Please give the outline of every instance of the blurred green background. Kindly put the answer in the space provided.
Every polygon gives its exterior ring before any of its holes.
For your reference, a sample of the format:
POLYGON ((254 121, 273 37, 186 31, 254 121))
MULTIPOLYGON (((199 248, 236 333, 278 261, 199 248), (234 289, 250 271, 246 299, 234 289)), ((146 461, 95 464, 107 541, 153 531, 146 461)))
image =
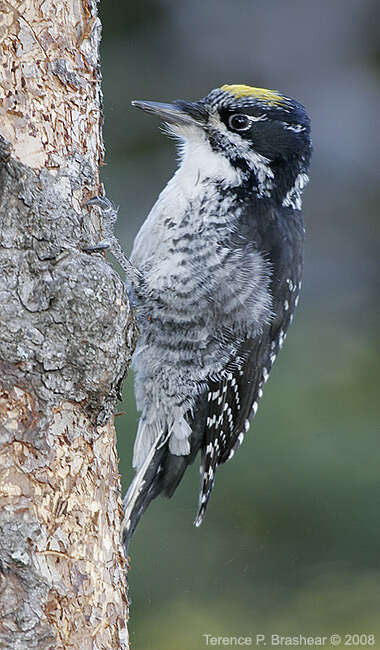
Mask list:
MULTIPOLYGON (((172 501, 157 499, 147 511, 130 545, 131 640, 134 650, 198 650, 206 647, 204 634, 253 637, 254 647, 256 634, 313 635, 361 633, 376 634, 376 647, 380 649, 380 547, 379 342, 379 153, 380 57, 378 0, 202 0, 144 0, 119 3, 103 0, 100 11, 103 23, 102 65, 105 114, 104 134, 107 153, 103 176, 108 195, 121 206, 117 233, 124 248, 130 253, 135 235, 158 194, 177 166, 173 142, 161 135, 158 122, 129 107, 132 99, 170 100, 199 98, 223 83, 243 83, 277 89, 302 101, 309 110, 313 125, 314 153, 311 182, 305 194, 304 211, 307 227, 306 262, 302 296, 294 324, 265 391, 254 425, 235 459, 219 469, 207 516, 200 530, 192 526, 198 496, 199 466, 192 466, 172 501)), ((123 487, 132 479, 131 456, 137 421, 131 374, 125 386, 124 416, 117 419, 123 487)))

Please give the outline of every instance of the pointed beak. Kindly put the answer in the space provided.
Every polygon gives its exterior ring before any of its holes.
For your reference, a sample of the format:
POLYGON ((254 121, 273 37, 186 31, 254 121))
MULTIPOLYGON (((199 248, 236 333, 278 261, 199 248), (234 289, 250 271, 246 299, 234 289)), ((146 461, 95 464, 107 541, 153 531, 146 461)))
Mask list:
POLYGON ((181 100, 177 100, 171 104, 147 101, 136 100, 132 102, 132 106, 140 109, 157 117, 166 123, 181 126, 195 126, 204 127, 208 118, 208 112, 200 102, 190 102, 181 100))

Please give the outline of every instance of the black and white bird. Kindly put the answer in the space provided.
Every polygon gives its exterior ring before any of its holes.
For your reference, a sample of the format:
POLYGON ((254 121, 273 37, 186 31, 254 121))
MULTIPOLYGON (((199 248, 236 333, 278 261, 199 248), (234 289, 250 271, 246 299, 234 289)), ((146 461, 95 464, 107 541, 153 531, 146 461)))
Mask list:
POLYGON ((188 466, 199 452, 201 461, 201 488, 195 525, 201 525, 213 486, 217 467, 231 458, 241 444, 255 414, 262 391, 292 319, 301 286, 304 234, 300 195, 307 183, 311 151, 310 122, 302 104, 278 92, 239 84, 221 86, 196 102, 178 100, 170 104, 136 101, 132 105, 160 118, 179 143, 180 161, 179 168, 160 195, 135 240, 128 277, 140 325, 140 335, 133 359, 137 405, 141 413, 134 449, 133 463, 136 473, 125 499, 124 540, 127 544, 141 516, 153 498, 160 494, 172 496, 188 466))

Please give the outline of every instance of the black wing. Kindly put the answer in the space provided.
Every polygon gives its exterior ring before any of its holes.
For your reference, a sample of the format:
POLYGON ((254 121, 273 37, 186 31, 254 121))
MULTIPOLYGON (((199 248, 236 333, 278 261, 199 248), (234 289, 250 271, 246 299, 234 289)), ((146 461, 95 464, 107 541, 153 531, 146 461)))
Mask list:
POLYGON ((304 232, 301 216, 290 212, 286 215, 289 221, 279 223, 278 219, 268 219, 264 228, 256 232, 256 239, 260 236, 259 247, 267 254, 272 266, 271 290, 273 299, 273 316, 270 324, 265 325, 260 333, 254 338, 247 339, 241 344, 238 355, 241 361, 237 363, 231 362, 220 376, 209 381, 208 402, 208 412, 206 420, 204 438, 201 448, 201 486, 198 511, 195 523, 199 526, 203 519, 214 482, 217 467, 232 457, 241 444, 253 418, 256 413, 263 388, 283 343, 297 305, 302 271, 302 255, 304 232))

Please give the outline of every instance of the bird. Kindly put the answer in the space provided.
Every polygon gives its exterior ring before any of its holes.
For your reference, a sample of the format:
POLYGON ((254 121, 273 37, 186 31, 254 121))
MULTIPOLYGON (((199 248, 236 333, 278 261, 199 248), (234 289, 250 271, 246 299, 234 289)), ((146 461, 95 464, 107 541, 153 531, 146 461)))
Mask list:
POLYGON ((302 193, 307 183, 312 148, 310 120, 302 104, 280 92, 242 84, 223 84, 198 101, 176 100, 171 103, 132 101, 133 106, 160 119, 167 134, 175 139, 179 154, 179 166, 159 196, 136 237, 128 269, 129 293, 138 318, 140 334, 133 357, 136 403, 141 413, 134 446, 133 463, 135 474, 124 500, 123 540, 126 548, 142 515, 152 500, 160 494, 171 498, 187 469, 199 452, 201 479, 199 502, 194 524, 198 527, 204 518, 218 467, 234 456, 250 426, 270 372, 281 348, 298 302, 302 276, 305 229, 302 214, 302 193))

